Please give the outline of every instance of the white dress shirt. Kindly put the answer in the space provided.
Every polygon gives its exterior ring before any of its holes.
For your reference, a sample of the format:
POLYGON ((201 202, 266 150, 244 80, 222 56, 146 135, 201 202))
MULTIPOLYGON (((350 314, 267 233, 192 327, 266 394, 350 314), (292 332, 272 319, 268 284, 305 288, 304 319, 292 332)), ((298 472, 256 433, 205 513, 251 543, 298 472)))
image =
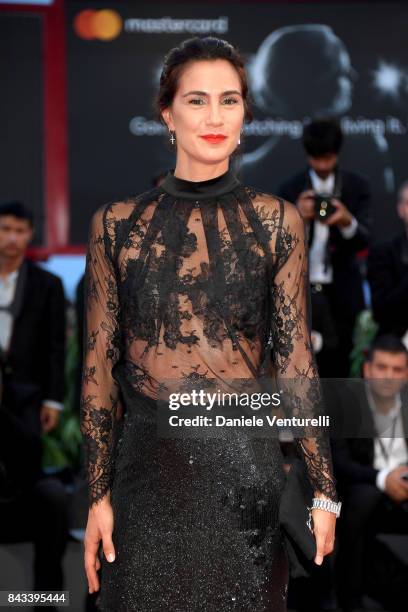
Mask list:
MULTIPOLYGON (((315 218, 314 223, 314 229, 312 242, 309 251, 309 268, 310 282, 325 284, 333 282, 333 272, 332 267, 329 262, 325 270, 325 259, 326 247, 329 236, 329 227, 315 218)), ((326 179, 321 179, 312 168, 309 172, 313 190, 317 193, 333 194, 335 186, 335 173, 330 174, 326 179)), ((346 227, 339 227, 340 232, 345 239, 350 239, 356 234, 358 223, 354 216, 352 216, 352 221, 350 225, 346 227)))
MULTIPOLYGON (((19 272, 18 268, 4 277, 0 277, 0 306, 6 307, 10 305, 14 298, 19 272)), ((0 309, 0 346, 6 352, 9 348, 13 327, 13 319, 12 315, 9 311, 0 309)), ((41 404, 60 410, 63 408, 63 404, 54 400, 45 399, 41 404)))
MULTIPOLYGON (((6 307, 10 305, 14 297, 19 270, 18 268, 5 277, 0 277, 0 307, 6 307)), ((13 325, 13 317, 9 311, 0 309, 0 345, 4 351, 8 351, 13 325)))
POLYGON ((408 465, 408 454, 401 412, 402 403, 400 393, 396 397, 395 404, 389 412, 385 413, 378 411, 372 394, 368 385, 366 385, 366 392, 368 403, 372 412, 375 428, 380 435, 381 441, 376 437, 374 441, 374 468, 379 471, 376 478, 376 485, 380 490, 384 491, 386 478, 391 471, 397 467, 403 465, 408 465), (385 457, 381 447, 381 442, 385 449, 387 457, 385 457))

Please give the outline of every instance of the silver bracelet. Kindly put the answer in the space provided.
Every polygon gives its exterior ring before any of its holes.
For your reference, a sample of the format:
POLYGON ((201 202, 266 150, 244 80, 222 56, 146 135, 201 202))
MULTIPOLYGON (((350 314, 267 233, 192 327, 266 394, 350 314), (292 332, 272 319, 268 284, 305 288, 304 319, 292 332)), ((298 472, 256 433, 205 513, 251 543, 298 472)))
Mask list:
POLYGON ((330 500, 323 499, 317 498, 313 498, 312 503, 311 510, 315 509, 319 509, 330 512, 335 514, 337 518, 340 516, 341 507, 343 502, 334 502, 330 500))

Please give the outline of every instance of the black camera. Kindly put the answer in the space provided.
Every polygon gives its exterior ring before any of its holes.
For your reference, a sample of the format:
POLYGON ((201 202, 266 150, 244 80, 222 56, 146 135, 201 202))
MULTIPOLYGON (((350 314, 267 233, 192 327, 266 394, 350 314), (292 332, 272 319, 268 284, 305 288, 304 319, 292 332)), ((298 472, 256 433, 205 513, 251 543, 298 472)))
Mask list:
POLYGON ((315 218, 321 221, 327 220, 336 210, 336 208, 333 203, 333 196, 326 194, 323 193, 319 194, 315 194, 314 199, 314 206, 315 218))

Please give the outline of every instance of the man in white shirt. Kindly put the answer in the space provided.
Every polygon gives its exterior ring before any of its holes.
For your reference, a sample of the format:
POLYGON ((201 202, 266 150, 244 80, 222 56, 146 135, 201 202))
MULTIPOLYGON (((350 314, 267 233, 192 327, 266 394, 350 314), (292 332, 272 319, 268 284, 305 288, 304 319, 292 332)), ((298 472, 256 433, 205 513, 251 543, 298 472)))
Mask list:
POLYGON ((349 373, 349 356, 352 346, 352 334, 356 316, 365 306, 361 277, 356 254, 367 247, 371 223, 371 200, 368 182, 361 175, 339 168, 339 157, 343 138, 339 124, 333 120, 316 120, 305 126, 303 136, 303 143, 307 157, 308 168, 285 182, 278 190, 277 194, 289 201, 295 202, 306 224, 309 246, 309 273, 311 288, 313 329, 321 335, 320 348, 317 359, 321 377, 346 377, 349 373), (323 204, 323 217, 319 212, 318 195, 325 196, 322 201, 331 203, 329 207, 323 204))
POLYGON ((62 562, 68 534, 68 494, 60 481, 43 473, 42 466, 42 434, 56 427, 62 406, 64 389, 65 307, 63 287, 60 279, 27 259, 26 252, 33 235, 33 214, 21 203, 9 202, 0 205, 0 355, 1 377, 0 412, 0 541, 32 540, 34 544, 34 591, 63 590, 63 577, 62 562))
MULTIPOLYGON (((33 227, 31 218, 20 218, 8 212, 18 214, 19 206, 12 203, 8 208, 3 205, 0 218, 0 349, 4 355, 9 352, 12 338, 12 333, 16 318, 13 314, 12 307, 21 267, 25 259, 27 249, 33 237, 33 227)), ((42 398, 41 417, 44 431, 49 431, 57 426, 59 414, 63 407, 62 401, 46 398, 42 398)), ((59 316, 64 318, 63 309, 59 316)))
POLYGON ((408 380, 408 352, 403 350, 396 338, 384 335, 375 342, 364 365, 364 377, 366 381, 366 395, 374 423, 374 429, 378 435, 374 439, 374 449, 373 466, 376 471, 376 486, 395 502, 400 503, 408 500, 408 481, 401 477, 408 474, 408 448, 407 444, 408 434, 402 413, 408 409, 406 403, 402 407, 401 390, 408 380), (391 351, 391 342, 395 342, 395 350, 391 351))
POLYGON ((408 379, 408 351, 399 338, 393 335, 383 335, 374 340, 364 364, 364 384, 358 391, 358 395, 348 400, 344 410, 360 411, 361 416, 360 423, 364 423, 366 437, 333 441, 333 456, 339 491, 343 494, 344 510, 339 531, 339 549, 338 560, 339 594, 342 601, 342 609, 346 611, 353 610, 362 594, 363 572, 367 559, 364 548, 377 534, 386 532, 408 534, 408 396, 406 387, 408 379))

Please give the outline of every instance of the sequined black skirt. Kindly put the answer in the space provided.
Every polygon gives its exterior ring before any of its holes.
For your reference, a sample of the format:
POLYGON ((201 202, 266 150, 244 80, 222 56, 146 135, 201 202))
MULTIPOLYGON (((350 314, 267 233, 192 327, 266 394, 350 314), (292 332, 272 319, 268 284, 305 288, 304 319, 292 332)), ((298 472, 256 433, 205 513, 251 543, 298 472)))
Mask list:
POLYGON ((126 396, 126 415, 116 454, 114 480, 111 495, 114 518, 113 540, 117 556, 113 563, 102 560, 100 609, 107 612, 225 612, 229 611, 264 612, 285 612, 288 575, 288 562, 278 522, 278 508, 284 482, 281 451, 277 439, 252 439, 243 432, 225 432, 214 438, 167 439, 159 437, 157 431, 157 403, 149 397, 133 391, 126 396))

